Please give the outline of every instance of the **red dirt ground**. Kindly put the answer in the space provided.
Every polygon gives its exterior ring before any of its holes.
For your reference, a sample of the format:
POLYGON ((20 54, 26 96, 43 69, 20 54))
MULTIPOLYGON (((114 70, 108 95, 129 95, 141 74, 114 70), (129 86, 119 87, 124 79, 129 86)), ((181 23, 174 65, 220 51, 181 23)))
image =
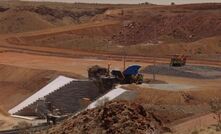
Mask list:
MULTIPOLYGON (((122 57, 125 50, 127 57, 127 65, 134 64, 139 64, 143 66, 149 65, 153 63, 153 56, 156 57, 157 63, 169 63, 169 54, 181 53, 188 54, 192 56, 188 63, 212 66, 221 66, 220 58, 221 50, 220 38, 221 32, 221 4, 199 4, 187 5, 165 6, 141 6, 137 5, 133 6, 114 7, 108 8, 106 12, 87 18, 79 23, 66 23, 66 17, 60 20, 56 20, 56 24, 53 24, 48 20, 53 19, 54 14, 50 17, 33 13, 29 8, 29 4, 25 9, 12 4, 16 9, 5 11, 5 8, 0 8, 0 17, 4 19, 0 25, 1 30, 0 41, 0 71, 0 88, 1 92, 0 97, 0 115, 2 120, 7 122, 0 127, 8 128, 14 125, 17 120, 12 119, 5 114, 9 109, 43 86, 49 81, 58 75, 63 74, 69 76, 82 78, 87 76, 87 69, 92 65, 97 64, 106 67, 110 62, 113 68, 123 68, 122 57), (30 19, 35 20, 35 23, 31 23, 30 19), (126 24, 126 28, 123 28, 123 24, 126 24), (157 39, 158 45, 155 44, 157 39), (33 25, 37 26, 34 29, 33 25)), ((190 94, 203 103, 207 103, 215 96, 220 97, 220 79, 214 80, 204 80, 181 78, 166 76, 157 76, 157 79, 170 83, 178 83, 182 84, 196 85, 197 89, 190 94)), ((163 98, 172 97, 163 102, 176 104, 181 102, 183 106, 188 106, 189 104, 184 103, 181 93, 173 93, 163 98)), ((142 92, 153 94, 154 97, 158 97, 165 92, 149 90, 142 92)), ((61 17, 65 11, 55 11, 62 14, 55 14, 61 17)), ((151 78, 149 75, 144 78, 151 78)), ((180 117, 179 115, 171 119, 180 117)), ((185 128, 189 126, 184 124, 185 128)), ((35 5, 37 9, 39 5, 35 5)), ((195 106, 195 102, 191 105, 195 106)))

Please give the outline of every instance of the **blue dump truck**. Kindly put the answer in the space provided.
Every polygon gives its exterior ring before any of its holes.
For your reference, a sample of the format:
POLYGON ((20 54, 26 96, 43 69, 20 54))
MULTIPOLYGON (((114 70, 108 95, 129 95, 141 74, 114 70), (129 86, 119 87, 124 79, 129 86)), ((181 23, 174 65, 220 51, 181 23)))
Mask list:
POLYGON ((114 78, 115 83, 126 84, 133 84, 131 83, 142 84, 143 82, 143 75, 139 73, 139 71, 141 67, 140 65, 132 65, 127 67, 124 71, 116 70, 112 70, 110 74, 110 72, 109 68, 107 68, 101 67, 96 65, 96 66, 91 67, 88 71, 88 75, 89 79, 98 79, 111 78, 113 80, 114 78))

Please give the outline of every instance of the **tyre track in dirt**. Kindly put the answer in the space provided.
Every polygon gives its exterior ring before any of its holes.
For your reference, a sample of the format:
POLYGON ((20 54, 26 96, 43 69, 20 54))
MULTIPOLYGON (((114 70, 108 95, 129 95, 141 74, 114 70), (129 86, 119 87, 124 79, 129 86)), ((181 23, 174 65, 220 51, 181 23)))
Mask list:
MULTIPOLYGON (((10 39, 14 38, 16 40, 20 40, 20 38, 26 37, 30 38, 49 35, 54 35, 62 33, 67 33, 89 28, 100 27, 110 26, 114 25, 118 25, 121 23, 117 21, 112 21, 106 22, 105 21, 101 22, 87 23, 85 24, 77 25, 62 27, 55 28, 42 30, 31 32, 27 32, 14 34, 2 35, 0 37, 0 43, 1 41, 0 48, 4 49, 0 52, 6 52, 23 53, 35 55, 50 56, 60 57, 73 58, 93 58, 105 60, 114 60, 119 61, 123 59, 123 55, 119 54, 115 54, 106 52, 94 51, 86 51, 75 49, 72 50, 55 48, 41 47, 25 45, 22 44, 22 40, 20 43, 16 41, 11 41, 10 39)), ((159 57, 149 57, 133 55, 126 55, 126 60, 129 61, 136 62, 153 63, 155 58, 157 63, 168 63, 170 62, 170 58, 169 56, 159 57)), ((200 65, 217 66, 221 66, 221 61, 219 60, 204 60, 193 59, 193 58, 187 61, 189 62, 187 63, 200 65)))
POLYGON ((118 25, 121 23, 118 21, 104 21, 100 22, 94 22, 86 23, 77 25, 61 26, 63 27, 51 28, 42 30, 26 32, 21 33, 9 34, 5 35, 5 37, 24 37, 22 38, 27 37, 38 37, 54 35, 64 33, 72 33, 74 31, 87 29, 91 28, 102 27, 109 26, 118 25))
POLYGON ((213 118, 216 116, 212 113, 203 113, 205 114, 196 115, 192 117, 187 117, 187 118, 176 121, 169 125, 169 126, 172 130, 174 132, 177 134, 180 134, 189 133, 190 130, 198 129, 203 127, 207 127, 217 123, 217 119, 213 118))
MULTIPOLYGON (((0 52, 5 52, 22 53, 36 55, 47 56, 51 56, 69 58, 84 58, 82 59, 88 58, 92 58, 106 60, 111 60, 120 61, 123 59, 123 55, 118 55, 114 54, 89 52, 77 50, 76 51, 72 51, 49 48, 35 47, 25 46, 7 45, 0 45, 0 48, 4 49, 0 52)), ((219 61, 200 60, 196 60, 192 59, 194 60, 188 60, 188 63, 193 64, 199 65, 216 66, 221 66, 221 62, 219 61)), ((128 62, 130 61, 134 62, 138 62, 153 63, 154 60, 154 57, 149 57, 135 56, 129 55, 131 56, 126 56, 128 62)), ((169 57, 158 57, 156 58, 157 63, 169 63, 169 57)))

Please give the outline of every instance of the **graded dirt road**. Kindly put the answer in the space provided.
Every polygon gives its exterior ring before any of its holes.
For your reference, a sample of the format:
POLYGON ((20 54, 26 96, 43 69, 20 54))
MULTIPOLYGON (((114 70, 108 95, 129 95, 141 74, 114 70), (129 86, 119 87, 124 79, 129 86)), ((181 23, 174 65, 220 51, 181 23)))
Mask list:
MULTIPOLYGON (((87 69, 93 65, 97 64, 102 66, 107 67, 108 63, 110 63, 114 69, 115 67, 120 69, 123 68, 123 62, 119 61, 109 60, 104 60, 89 58, 85 59, 75 58, 70 58, 58 57, 46 56, 34 55, 30 54, 14 53, 8 52, 10 53, 0 53, 0 64, 11 65, 21 67, 31 68, 35 69, 50 70, 54 70, 68 72, 77 73, 75 74, 87 76, 87 69)), ((132 64, 138 64, 138 63, 144 66, 148 65, 148 63, 130 62, 126 63, 129 65, 132 64)))

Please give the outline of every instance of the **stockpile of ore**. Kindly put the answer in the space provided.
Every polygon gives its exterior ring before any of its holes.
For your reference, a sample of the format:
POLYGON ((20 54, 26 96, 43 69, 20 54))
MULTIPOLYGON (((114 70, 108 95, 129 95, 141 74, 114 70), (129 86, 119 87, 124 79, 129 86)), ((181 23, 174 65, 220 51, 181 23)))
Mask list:
POLYGON ((162 124, 160 120, 151 113, 147 112, 141 105, 124 101, 113 101, 107 103, 103 106, 90 110, 85 111, 76 116, 70 118, 53 128, 47 131, 47 133, 54 134, 82 134, 80 133, 89 134, 95 134, 99 133, 106 134, 113 134, 117 133, 124 134, 144 134, 153 133, 157 134, 162 132, 162 124))

